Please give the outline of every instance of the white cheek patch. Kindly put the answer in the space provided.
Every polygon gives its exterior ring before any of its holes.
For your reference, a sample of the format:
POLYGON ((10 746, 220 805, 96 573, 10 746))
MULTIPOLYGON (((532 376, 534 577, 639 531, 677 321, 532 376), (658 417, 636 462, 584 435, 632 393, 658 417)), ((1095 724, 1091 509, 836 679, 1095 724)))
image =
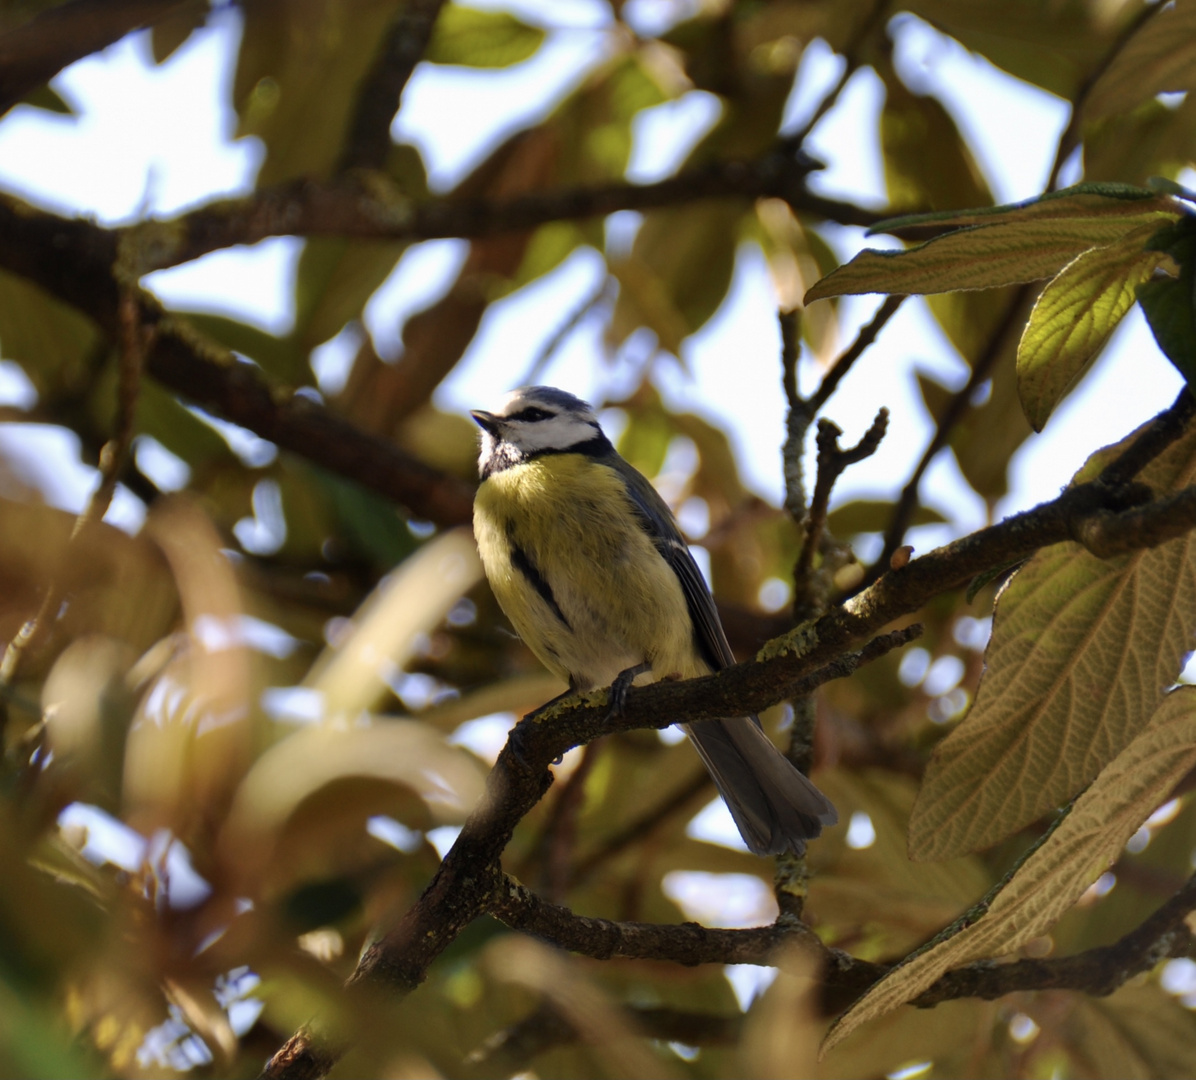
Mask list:
POLYGON ((510 426, 507 437, 509 441, 523 451, 529 453, 551 449, 565 449, 594 439, 598 434, 597 429, 589 423, 572 415, 559 415, 547 420, 515 422, 510 426))

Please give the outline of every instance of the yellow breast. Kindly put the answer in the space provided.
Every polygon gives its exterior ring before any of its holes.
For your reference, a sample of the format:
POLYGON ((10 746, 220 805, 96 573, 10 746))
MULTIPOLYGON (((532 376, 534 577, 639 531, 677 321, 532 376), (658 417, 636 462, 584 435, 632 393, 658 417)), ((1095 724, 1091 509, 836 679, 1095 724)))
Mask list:
POLYGON ((637 520, 620 476, 612 469, 580 454, 551 454, 496 473, 483 482, 476 497, 474 523, 480 553, 496 598, 522 638, 548 668, 580 689, 609 684, 620 671, 648 660, 657 677, 674 673, 689 677, 707 670, 696 652, 689 614, 680 583, 637 520))

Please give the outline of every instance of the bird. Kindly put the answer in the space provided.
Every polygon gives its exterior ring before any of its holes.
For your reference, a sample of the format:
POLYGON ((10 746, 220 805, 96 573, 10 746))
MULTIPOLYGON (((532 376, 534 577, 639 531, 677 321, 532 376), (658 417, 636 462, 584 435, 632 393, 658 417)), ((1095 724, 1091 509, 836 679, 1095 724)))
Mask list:
MULTIPOLYGON (((470 410, 480 429, 479 484, 474 505, 474 529, 482 564, 494 594, 513 627, 545 667, 569 685, 568 695, 610 685, 612 708, 616 710, 636 676, 651 672, 654 678, 693 677, 717 671, 735 663, 712 596, 668 506, 645 477, 619 455, 603 431, 591 406, 566 390, 533 385, 510 393, 497 411, 470 410)), ((804 853, 806 842, 837 821, 837 813, 828 798, 773 745, 755 715, 681 724, 711 775, 747 847, 756 854, 804 853)))

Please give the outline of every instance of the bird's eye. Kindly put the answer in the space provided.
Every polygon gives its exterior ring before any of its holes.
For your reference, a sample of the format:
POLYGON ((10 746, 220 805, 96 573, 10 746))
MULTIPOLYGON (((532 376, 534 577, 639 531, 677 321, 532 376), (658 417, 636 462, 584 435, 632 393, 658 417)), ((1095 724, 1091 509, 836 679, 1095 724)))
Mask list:
POLYGON ((535 406, 528 406, 511 415, 506 419, 517 421, 530 421, 532 422, 545 420, 551 418, 554 414, 542 408, 535 406))

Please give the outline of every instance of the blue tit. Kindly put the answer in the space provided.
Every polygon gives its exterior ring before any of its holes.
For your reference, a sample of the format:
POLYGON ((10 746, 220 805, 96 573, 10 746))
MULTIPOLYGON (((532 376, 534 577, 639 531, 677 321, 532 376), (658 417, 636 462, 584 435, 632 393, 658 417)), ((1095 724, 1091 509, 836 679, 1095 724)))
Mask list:
MULTIPOLYGON (((618 455, 587 403, 555 387, 529 387, 512 393, 499 412, 472 411, 482 433, 474 524, 480 556, 495 596, 518 633, 543 664, 577 692, 609 685, 625 689, 636 674, 694 677, 725 668, 734 660, 710 593, 668 507, 646 478, 618 455)), ((803 853, 806 841, 838 820, 830 801, 775 748, 754 716, 683 725, 723 797, 747 846, 757 854, 803 853)))

